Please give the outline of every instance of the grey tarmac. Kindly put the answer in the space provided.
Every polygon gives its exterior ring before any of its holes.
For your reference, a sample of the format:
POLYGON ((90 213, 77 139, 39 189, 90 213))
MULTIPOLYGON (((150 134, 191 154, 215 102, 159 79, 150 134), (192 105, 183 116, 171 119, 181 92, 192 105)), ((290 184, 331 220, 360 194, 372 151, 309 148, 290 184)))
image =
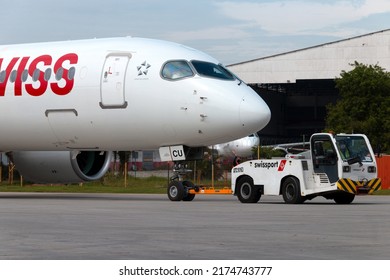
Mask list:
POLYGON ((321 197, 300 205, 286 205, 280 197, 262 197, 258 204, 241 204, 236 197, 228 195, 199 195, 191 202, 170 202, 166 195, 126 194, 63 194, 41 193, 0 193, 0 259, 79 260, 132 260, 155 259, 202 260, 217 259, 288 260, 292 259, 305 260, 386 260, 390 259, 390 196, 358 196, 351 205, 338 205, 321 197))

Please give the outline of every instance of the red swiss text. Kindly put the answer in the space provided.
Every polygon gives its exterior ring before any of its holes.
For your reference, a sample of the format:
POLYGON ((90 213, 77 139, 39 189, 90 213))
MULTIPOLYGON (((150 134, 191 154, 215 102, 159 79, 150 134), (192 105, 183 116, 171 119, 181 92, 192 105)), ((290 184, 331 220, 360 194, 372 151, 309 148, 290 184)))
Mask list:
POLYGON ((53 93, 59 95, 67 95, 72 89, 74 85, 75 67, 72 65, 76 65, 78 61, 78 55, 74 53, 69 53, 59 57, 55 62, 51 55, 42 55, 35 58, 27 57, 13 57, 8 63, 8 65, 4 63, 4 58, 0 58, 0 97, 4 96, 6 91, 7 86, 13 83, 14 89, 14 96, 22 96, 24 89, 30 96, 41 96, 50 88, 53 93), (66 69, 65 65, 70 65, 66 69))

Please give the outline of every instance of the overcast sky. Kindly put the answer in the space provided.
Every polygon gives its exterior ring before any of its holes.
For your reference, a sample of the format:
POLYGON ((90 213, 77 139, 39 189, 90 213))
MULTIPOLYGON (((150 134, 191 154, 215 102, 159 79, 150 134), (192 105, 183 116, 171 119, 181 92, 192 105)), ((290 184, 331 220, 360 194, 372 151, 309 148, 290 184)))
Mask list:
POLYGON ((340 1, 294 0, 277 1, 265 0, 223 0, 196 0, 192 1, 176 0, 36 0, 0 0, 0 44, 80 39, 99 37, 132 36, 154 38, 173 41, 185 44, 208 53, 225 64, 239 62, 307 47, 390 28, 390 0, 344 0, 340 1))

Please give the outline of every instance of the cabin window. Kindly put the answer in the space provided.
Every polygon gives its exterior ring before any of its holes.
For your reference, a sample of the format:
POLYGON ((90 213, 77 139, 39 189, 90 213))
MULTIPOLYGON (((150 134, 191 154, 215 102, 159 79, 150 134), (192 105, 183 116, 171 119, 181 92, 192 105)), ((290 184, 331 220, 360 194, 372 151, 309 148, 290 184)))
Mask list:
POLYGON ((49 81, 49 80, 51 76, 52 70, 49 68, 45 70, 44 75, 44 79, 45 81, 49 81))
POLYGON ((75 71, 76 71, 75 67, 71 67, 68 72, 68 80, 73 80, 75 76, 75 71))
POLYGON ((17 70, 13 70, 11 73, 10 78, 10 82, 12 82, 12 83, 16 81, 17 75, 17 70))
POLYGON ((4 82, 6 77, 6 73, 5 70, 4 70, 0 72, 0 83, 3 83, 4 82))
POLYGON ((34 82, 38 81, 41 71, 39 69, 35 69, 33 73, 32 78, 33 82, 34 82))
POLYGON ((165 64, 162 69, 161 76, 166 79, 171 80, 176 80, 180 79, 194 76, 194 73, 191 68, 188 62, 184 60, 179 60, 177 61, 170 61, 166 63, 165 64))
POLYGON ((22 73, 22 82, 26 82, 28 78, 28 70, 26 69, 24 69, 22 73))
POLYGON ((61 80, 63 76, 63 72, 64 72, 62 67, 60 67, 59 69, 58 67, 57 73, 56 71, 55 77, 57 81, 61 80))
POLYGON ((193 60, 195 61, 191 61, 192 64, 199 75, 202 76, 211 78, 215 78, 225 80, 235 80, 235 77, 226 69, 221 65, 212 63, 210 62, 199 61, 193 60))

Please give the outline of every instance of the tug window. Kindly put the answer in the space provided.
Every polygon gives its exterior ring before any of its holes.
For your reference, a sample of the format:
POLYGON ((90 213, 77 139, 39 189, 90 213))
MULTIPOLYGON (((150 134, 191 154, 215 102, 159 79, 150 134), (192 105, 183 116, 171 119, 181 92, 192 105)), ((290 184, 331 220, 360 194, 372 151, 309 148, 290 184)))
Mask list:
POLYGON ((235 77, 227 70, 221 65, 215 64, 210 62, 198 61, 194 61, 196 60, 190 62, 192 63, 192 64, 199 75, 211 78, 215 78, 225 80, 235 80, 235 77))
POLYGON ((373 157, 370 152, 366 143, 365 139, 361 136, 337 135, 336 138, 337 147, 343 161, 348 161, 348 159, 359 157, 361 162, 373 162, 373 157))
POLYGON ((176 80, 180 79, 194 76, 194 73, 191 68, 187 61, 181 60, 177 61, 170 61, 166 63, 165 64, 162 69, 161 76, 166 79, 171 80, 176 80))

